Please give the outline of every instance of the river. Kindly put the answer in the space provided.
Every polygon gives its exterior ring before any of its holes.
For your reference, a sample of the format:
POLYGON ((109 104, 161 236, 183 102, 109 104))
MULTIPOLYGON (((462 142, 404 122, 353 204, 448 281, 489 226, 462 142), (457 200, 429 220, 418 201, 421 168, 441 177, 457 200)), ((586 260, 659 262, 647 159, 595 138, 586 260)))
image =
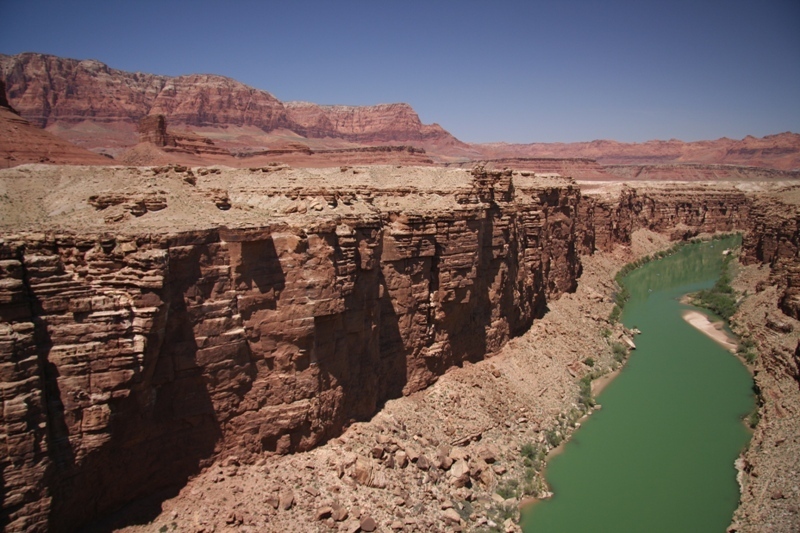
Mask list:
POLYGON ((636 348, 622 372, 596 399, 603 407, 588 419, 565 446, 563 453, 551 458, 545 474, 554 496, 528 508, 522 519, 525 533, 556 532, 562 533, 581 532, 724 532, 738 503, 739 492, 734 461, 751 436, 741 419, 755 407, 751 376, 740 360, 682 319, 682 312, 690 308, 678 301, 684 294, 713 286, 723 264, 722 250, 738 243, 734 238, 684 246, 679 252, 634 271, 623 280, 631 295, 621 318, 628 328, 638 327, 643 333, 635 338, 636 348))

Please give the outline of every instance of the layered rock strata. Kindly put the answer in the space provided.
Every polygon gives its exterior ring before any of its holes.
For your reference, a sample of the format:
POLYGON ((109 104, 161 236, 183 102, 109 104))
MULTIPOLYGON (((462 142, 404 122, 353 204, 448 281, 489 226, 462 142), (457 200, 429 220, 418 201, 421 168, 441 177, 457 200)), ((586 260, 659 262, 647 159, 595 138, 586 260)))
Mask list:
POLYGON ((215 458, 231 455, 248 462, 265 453, 287 453, 309 449, 340 433, 350 423, 370 417, 389 399, 424 389, 450 368, 490 356, 544 313, 548 301, 575 289, 581 270, 580 255, 629 242, 632 231, 644 227, 678 236, 750 227, 752 199, 736 188, 597 190, 586 196, 568 179, 544 179, 508 171, 374 168, 299 170, 284 168, 226 171, 172 167, 152 170, 108 169, 89 188, 80 170, 59 173, 25 168, 2 175, 10 202, 1 204, 3 233, 0 242, 0 350, 3 360, 3 521, 6 530, 68 530, 129 501, 181 483, 215 458), (136 195, 160 201, 137 215, 125 207, 136 195), (41 191, 30 207, 23 200, 39 186, 41 191))
POLYGON ((589 142, 563 143, 539 143, 523 144, 491 143, 471 146, 486 157, 503 158, 547 157, 558 158, 591 158, 604 165, 645 166, 650 168, 690 163, 702 165, 743 165, 788 170, 798 170, 800 163, 797 152, 800 134, 788 132, 770 135, 759 138, 748 136, 740 140, 726 138, 689 142, 672 139, 667 141, 656 140, 639 143, 626 143, 610 140, 596 140, 589 142))
MULTIPOLYGON (((745 262, 751 264, 759 263, 769 265, 771 272, 770 283, 778 287, 781 294, 779 305, 784 314, 800 320, 800 265, 797 260, 800 249, 800 216, 794 207, 786 204, 780 197, 766 195, 757 199, 757 207, 754 211, 751 226, 753 230, 744 241, 745 262)), ((798 196, 795 190, 794 198, 798 196)))
MULTIPOLYGON (((82 122, 88 122, 116 132, 126 135, 130 144, 135 143, 136 124, 147 115, 165 115, 172 126, 191 127, 253 127, 265 132, 286 129, 307 137, 343 139, 365 143, 387 142, 406 143, 413 141, 463 145, 437 124, 424 125, 411 107, 403 103, 371 106, 321 106, 314 104, 282 102, 266 91, 256 89, 224 76, 197 74, 173 77, 120 71, 95 60, 76 60, 41 54, 25 53, 14 56, 0 55, 0 72, 9 90, 9 99, 26 119, 41 127, 66 128, 58 131, 66 136, 81 135, 68 129, 82 122)), ((91 139, 81 136, 83 142, 105 147, 109 142, 99 138, 91 139)))
POLYGON ((751 421, 758 420, 751 442, 737 463, 738 479, 741 489, 740 505, 733 518, 729 532, 794 531, 800 521, 800 490, 797 483, 800 460, 800 325, 798 321, 798 246, 799 196, 795 193, 786 195, 763 195, 754 202, 752 229, 745 237, 743 262, 750 265, 742 270, 735 284, 736 289, 746 295, 732 321, 734 331, 752 346, 755 388, 759 395, 758 411, 750 416, 751 421))
MULTIPOLYGON (((7 84, 9 101, 26 120, 80 146, 117 156, 136 143, 138 121, 149 115, 165 115, 172 126, 206 136, 213 129, 217 140, 233 143, 222 147, 233 150, 258 151, 273 145, 276 140, 305 141, 313 139, 320 149, 343 147, 342 143, 406 145, 425 148, 434 160, 441 162, 508 159, 510 165, 524 170, 525 160, 533 158, 586 159, 609 165, 647 165, 645 169, 617 169, 616 174, 654 175, 661 179, 689 174, 694 179, 743 173, 739 171, 689 168, 669 169, 660 166, 693 163, 704 165, 741 165, 797 171, 800 167, 800 135, 789 132, 757 138, 749 136, 740 140, 724 138, 711 141, 685 142, 677 140, 624 143, 609 140, 575 143, 548 143, 514 144, 503 143, 469 144, 461 142, 437 124, 424 124, 411 106, 401 103, 366 106, 322 105, 304 102, 282 102, 266 91, 253 88, 223 76, 196 74, 173 77, 117 70, 95 60, 77 60, 36 53, 25 53, 12 56, 0 54, 0 78, 7 84)), ((597 170, 595 162, 571 164, 571 176, 600 179, 605 172, 597 170)), ((751 179, 757 172, 746 172, 751 179)), ((413 165, 418 161, 402 161, 413 165)))
POLYGON ((800 178, 800 170, 781 170, 752 166, 744 166, 713 164, 662 164, 660 165, 606 165, 602 167, 607 179, 629 180, 702 181, 718 181, 753 180, 757 181, 776 180, 794 180, 800 178))
POLYGON ((160 114, 146 116, 138 124, 139 142, 150 143, 162 149, 166 152, 178 152, 201 155, 231 156, 230 152, 215 145, 211 139, 185 132, 168 132, 166 118, 160 114))
POLYGON ((5 84, 0 79, 0 168, 7 168, 26 163, 75 164, 97 164, 104 165, 110 163, 109 159, 74 145, 34 126, 20 116, 15 109, 11 107, 6 97, 5 84))
POLYGON ((288 116, 295 125, 292 129, 303 136, 313 138, 336 137, 355 142, 378 142, 417 141, 442 142, 465 146, 454 138, 438 124, 424 125, 412 107, 405 103, 382 104, 371 106, 347 106, 341 105, 327 106, 306 102, 287 102, 285 105, 288 116))
MULTIPOLYGON (((488 159, 479 163, 488 169, 494 169, 513 168, 522 172, 528 171, 536 174, 558 176, 568 176, 576 180, 603 180, 610 181, 614 180, 614 176, 607 173, 602 165, 593 159, 577 158, 537 157, 510 157, 498 159, 488 159)), ((467 160, 466 162, 446 163, 444 166, 469 169, 476 164, 467 160)))

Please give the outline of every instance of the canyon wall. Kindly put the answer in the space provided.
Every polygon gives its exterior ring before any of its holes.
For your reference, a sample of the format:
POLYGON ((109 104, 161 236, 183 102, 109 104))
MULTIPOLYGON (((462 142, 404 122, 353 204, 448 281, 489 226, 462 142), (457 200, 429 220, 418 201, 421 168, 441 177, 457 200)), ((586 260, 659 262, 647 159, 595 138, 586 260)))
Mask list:
POLYGON ((84 143, 103 147, 109 132, 127 136, 128 145, 135 144, 137 123, 147 115, 164 115, 172 127, 253 127, 266 132, 285 129, 307 137, 343 139, 363 143, 393 142, 406 143, 413 141, 464 146, 440 126, 422 124, 416 112, 407 104, 386 104, 371 106, 322 106, 314 104, 282 102, 266 91, 254 88, 227 77, 207 74, 195 74, 172 77, 113 69, 96 60, 77 60, 36 53, 24 53, 13 56, 0 54, 0 78, 5 82, 9 100, 23 117, 39 127, 48 127, 63 135, 67 135, 66 129, 85 121, 102 127, 101 135, 95 139, 79 138, 84 143))
POLYGON ((787 315, 800 320, 800 261, 800 217, 796 209, 790 209, 777 197, 764 196, 756 199, 750 226, 752 230, 744 240, 744 261, 749 264, 758 263, 769 265, 771 270, 770 284, 776 285, 782 295, 779 304, 782 311, 787 315))
POLYGON ((739 190, 621 189, 614 194, 584 194, 568 180, 526 177, 511 171, 477 170, 445 200, 416 188, 371 190, 343 184, 321 191, 310 188, 270 193, 300 199, 321 197, 332 207, 383 195, 384 205, 371 199, 369 211, 296 225, 288 218, 272 224, 200 229, 175 232, 5 232, 0 240, 0 349, 2 359, 3 525, 7 531, 69 531, 128 502, 178 485, 219 456, 235 455, 240 461, 251 461, 264 452, 285 453, 306 450, 336 435, 352 421, 370 418, 386 400, 423 389, 451 367, 488 357, 545 313, 548 301, 574 289, 581 272, 580 255, 630 242, 631 232, 643 226, 681 238, 704 232, 750 229, 753 202, 739 190), (401 209, 390 208, 393 196, 420 197, 401 209), (425 203, 439 201, 447 207, 425 210, 425 203))

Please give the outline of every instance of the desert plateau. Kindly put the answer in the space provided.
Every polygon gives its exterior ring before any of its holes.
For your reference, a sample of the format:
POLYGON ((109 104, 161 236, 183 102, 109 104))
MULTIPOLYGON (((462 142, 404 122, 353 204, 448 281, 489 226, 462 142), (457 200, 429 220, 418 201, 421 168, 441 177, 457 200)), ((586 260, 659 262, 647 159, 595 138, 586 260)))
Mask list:
POLYGON ((118 70, 95 60, 79 60, 38 53, 0 54, 0 411, 1 527, 6 531, 349 532, 520 531, 520 508, 532 499, 551 498, 543 461, 599 407, 585 387, 619 373, 638 333, 613 317, 621 288, 614 276, 626 265, 662 256, 678 243, 740 233, 731 273, 736 309, 729 322, 735 341, 692 310, 687 319, 739 355, 752 375, 758 403, 750 443, 736 461, 740 500, 727 532, 797 532, 800 509, 800 134, 788 132, 737 140, 549 143, 464 143, 438 124, 424 124, 410 104, 351 106, 286 101, 230 78, 209 74, 170 76, 118 70))

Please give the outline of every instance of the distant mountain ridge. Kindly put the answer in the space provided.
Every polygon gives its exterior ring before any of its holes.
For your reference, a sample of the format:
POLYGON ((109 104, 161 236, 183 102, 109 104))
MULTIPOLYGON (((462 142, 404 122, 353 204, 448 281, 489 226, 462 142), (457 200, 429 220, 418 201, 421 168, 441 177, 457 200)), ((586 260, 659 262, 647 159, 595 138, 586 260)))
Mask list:
POLYGON ((429 141, 459 142, 438 125, 423 125, 411 106, 402 103, 371 106, 319 106, 315 104, 285 104, 266 91, 253 88, 227 77, 208 74, 194 74, 173 77, 117 70, 95 60, 77 60, 36 53, 25 53, 12 56, 0 55, 0 71, 6 84, 9 100, 24 118, 43 128, 92 121, 133 130, 144 116, 164 114, 172 127, 253 126, 265 132, 285 129, 305 137, 342 139, 357 143, 429 141))
POLYGON ((604 165, 669 164, 687 163, 740 165, 775 168, 785 170, 800 169, 800 134, 787 132, 760 138, 748 136, 741 140, 725 138, 714 140, 687 142, 673 139, 666 141, 655 140, 642 143, 626 143, 610 140, 597 140, 589 142, 512 144, 500 143, 473 145, 484 153, 491 154, 495 157, 543 157, 564 158, 579 157, 593 159, 604 165))
POLYGON ((745 165, 786 170, 800 169, 800 135, 789 132, 757 138, 749 136, 741 140, 723 138, 709 141, 685 142, 677 140, 625 143, 609 140, 574 143, 541 143, 519 144, 500 143, 470 144, 461 142, 438 124, 423 124, 414 109, 404 102, 369 106, 320 105, 306 102, 282 102, 267 91, 250 87, 233 79, 213 74, 194 74, 175 77, 117 70, 95 60, 78 60, 37 53, 24 53, 12 56, 0 54, 0 80, 5 82, 8 100, 24 119, 84 148, 116 156, 138 143, 137 124, 145 116, 164 115, 172 129, 199 133, 213 139, 217 145, 234 153, 261 152, 289 146, 305 146, 321 151, 381 145, 405 145, 423 148, 433 160, 440 163, 492 159, 556 158, 560 159, 589 158, 604 165, 705 164, 745 165))

